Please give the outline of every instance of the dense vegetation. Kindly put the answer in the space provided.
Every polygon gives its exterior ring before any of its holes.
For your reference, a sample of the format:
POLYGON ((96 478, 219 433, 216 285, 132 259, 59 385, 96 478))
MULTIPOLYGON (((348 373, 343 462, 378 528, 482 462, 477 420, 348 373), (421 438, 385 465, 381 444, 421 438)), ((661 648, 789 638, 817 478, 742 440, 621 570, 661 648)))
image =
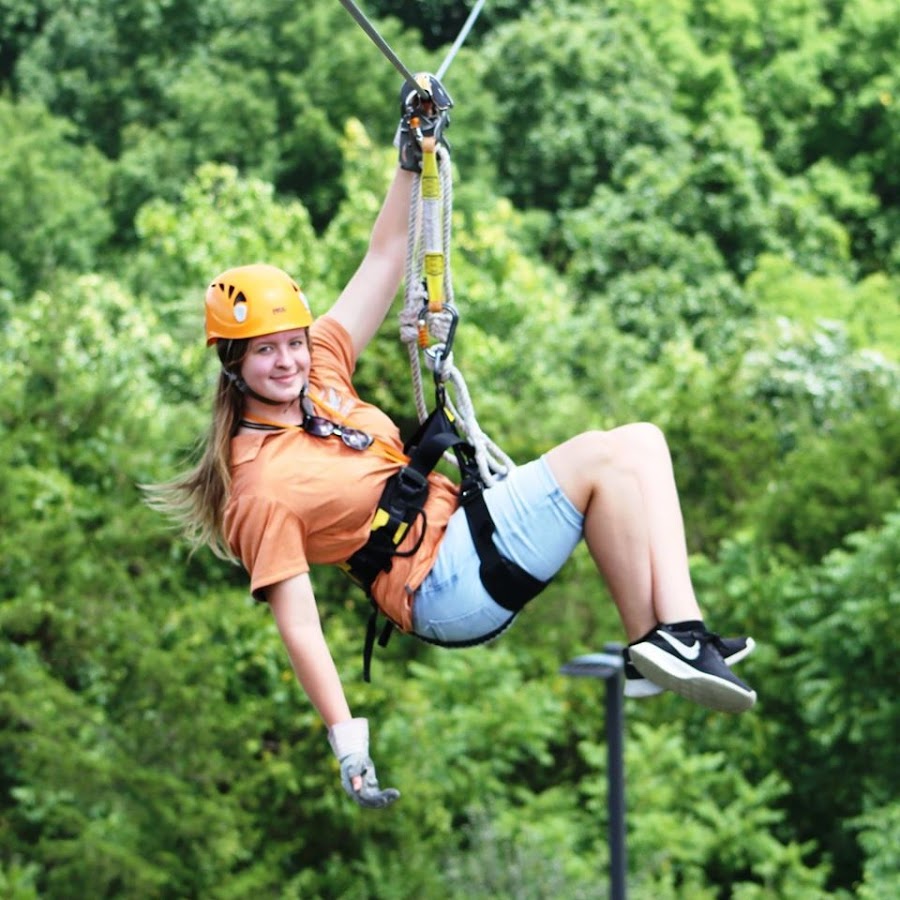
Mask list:
MULTIPOLYGON (((209 276, 234 262, 266 259, 294 272, 321 311, 357 262, 390 170, 399 78, 337 2, 270 0, 3 0, 0 4, 0 383, 0 892, 5 897, 593 898, 607 896, 602 686, 557 674, 565 660, 622 638, 610 603, 583 552, 500 643, 450 654, 398 637, 377 657, 372 686, 359 680, 365 602, 336 574, 315 573, 325 626, 357 714, 370 716, 381 783, 401 787, 403 799, 386 813, 361 812, 342 794, 321 725, 295 684, 267 611, 249 600, 243 572, 188 548, 142 502, 138 485, 180 470, 207 421, 214 367, 200 340, 202 290, 209 276)), ((719 631, 753 634, 761 647, 741 668, 761 696, 756 710, 737 719, 704 711, 672 696, 627 705, 629 891, 634 898, 884 898, 900 895, 897 686, 900 674, 900 0, 536 0, 491 2, 444 81, 457 101, 450 133, 456 179, 454 273, 463 320, 457 351, 485 429, 519 461, 578 431, 646 418, 663 426, 673 447, 701 600, 719 631)), ((471 3, 373 1, 363 6, 409 67, 436 70, 471 3)), ((360 369, 361 389, 407 423, 413 413, 405 358, 390 321, 360 369)))

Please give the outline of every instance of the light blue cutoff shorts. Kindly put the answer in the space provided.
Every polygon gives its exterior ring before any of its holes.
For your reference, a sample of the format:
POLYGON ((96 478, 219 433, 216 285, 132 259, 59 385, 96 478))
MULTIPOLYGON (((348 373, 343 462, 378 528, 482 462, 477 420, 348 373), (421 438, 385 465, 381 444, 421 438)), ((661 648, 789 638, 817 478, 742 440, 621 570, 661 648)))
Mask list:
MULTIPOLYGON (((485 499, 496 528, 494 540, 499 552, 539 580, 547 581, 557 573, 582 537, 583 517, 559 486, 544 457, 512 470, 506 478, 485 491, 485 499)), ((450 518, 435 564, 415 594, 413 606, 413 633, 425 640, 441 644, 464 646, 490 639, 509 625, 516 614, 496 603, 486 591, 479 577, 480 561, 471 536, 464 509, 460 508, 450 518)))

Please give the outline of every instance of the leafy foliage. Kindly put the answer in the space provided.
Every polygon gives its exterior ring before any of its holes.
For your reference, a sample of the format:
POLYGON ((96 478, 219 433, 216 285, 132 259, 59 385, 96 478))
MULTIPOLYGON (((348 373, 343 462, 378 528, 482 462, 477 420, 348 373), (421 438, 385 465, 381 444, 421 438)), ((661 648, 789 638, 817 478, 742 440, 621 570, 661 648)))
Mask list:
POLYGON ((41 106, 33 102, 11 103, 0 96, 0 131, 4 136, 4 151, 0 164, 0 195, 4 196, 0 210, 0 287, 24 298, 38 285, 65 276, 68 271, 90 271, 99 262, 100 252, 112 231, 112 224, 105 209, 111 168, 109 162, 91 148, 80 148, 71 141, 74 130, 66 120, 49 115, 41 106))
MULTIPOLYGON (((137 484, 172 476, 204 429, 215 366, 199 341, 202 291, 211 275, 236 261, 269 260, 297 274, 316 309, 325 309, 359 260, 390 169, 399 79, 337 3, 232 0, 35 3, 0 1, 0 197, 0 457, 0 894, 19 897, 594 897, 606 894, 606 758, 597 681, 559 677, 559 662, 620 636, 615 612, 583 547, 501 644, 451 654, 398 636, 377 658, 374 685, 358 683, 365 603, 336 572, 314 573, 325 629, 357 712, 370 717, 380 779, 403 790, 401 802, 381 815, 364 815, 343 797, 321 723, 299 693, 269 615, 246 596, 245 574, 202 553, 193 555, 141 501, 137 484)), ((760 693, 759 711, 734 721, 668 696, 627 707, 629 890, 636 898, 888 897, 897 893, 896 660, 900 525, 900 316, 898 186, 898 0, 793 3, 624 0, 598 8, 573 0, 491 3, 444 80, 453 95, 454 283, 463 321, 456 350, 485 429, 522 462, 581 430, 649 418, 668 433, 682 495, 698 593, 716 629, 753 633, 759 646, 742 671, 760 693)), ((472 4, 373 2, 366 11, 413 70, 435 68, 472 4)), ((405 354, 389 321, 359 368, 359 388, 407 426, 412 418, 405 354)))

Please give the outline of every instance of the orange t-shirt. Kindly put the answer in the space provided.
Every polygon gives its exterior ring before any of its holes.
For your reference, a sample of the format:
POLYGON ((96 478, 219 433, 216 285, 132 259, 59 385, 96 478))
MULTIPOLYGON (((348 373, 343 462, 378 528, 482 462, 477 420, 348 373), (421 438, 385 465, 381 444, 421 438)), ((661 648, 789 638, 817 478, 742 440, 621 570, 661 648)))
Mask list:
MULTIPOLYGON (((250 574, 252 592, 258 597, 263 588, 308 571, 311 564, 334 564, 344 562, 368 540, 371 523, 387 479, 401 467, 398 462, 385 459, 375 446, 362 451, 347 448, 337 435, 321 439, 293 426, 281 431, 237 435, 231 442, 232 480, 230 496, 224 514, 224 530, 228 543, 250 574)), ((315 394, 341 414, 341 422, 372 434, 402 453, 402 443, 397 427, 379 408, 360 400, 350 380, 356 365, 350 336, 338 322, 324 315, 311 326, 312 366, 309 382, 315 394)), ((448 520, 458 505, 458 489, 448 478, 433 472, 429 477, 430 492, 425 507, 425 526, 419 517, 398 550, 414 546, 424 526, 425 533, 418 551, 411 557, 395 556, 391 571, 379 574, 372 587, 373 596, 384 613, 406 632, 411 629, 413 594, 433 566, 448 520)))

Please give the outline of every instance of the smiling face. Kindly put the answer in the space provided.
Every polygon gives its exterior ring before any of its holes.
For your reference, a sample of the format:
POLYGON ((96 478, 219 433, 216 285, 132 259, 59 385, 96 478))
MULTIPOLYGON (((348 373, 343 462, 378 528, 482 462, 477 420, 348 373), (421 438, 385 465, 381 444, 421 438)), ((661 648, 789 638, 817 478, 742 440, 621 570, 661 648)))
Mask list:
MULTIPOLYGON (((252 391, 276 403, 283 403, 286 411, 296 402, 308 380, 311 362, 308 329, 300 328, 251 338, 241 366, 241 376, 252 391)), ((261 416, 273 414, 274 408, 261 402, 248 394, 246 398, 247 411, 261 416)))

